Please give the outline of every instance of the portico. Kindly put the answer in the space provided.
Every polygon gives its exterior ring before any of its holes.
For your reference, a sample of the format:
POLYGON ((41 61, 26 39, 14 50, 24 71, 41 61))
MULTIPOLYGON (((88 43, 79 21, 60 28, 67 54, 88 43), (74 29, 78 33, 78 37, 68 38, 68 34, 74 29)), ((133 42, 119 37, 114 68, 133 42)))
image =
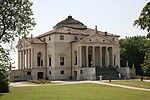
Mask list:
POLYGON ((114 57, 113 53, 114 55, 113 50, 114 52, 113 47, 114 46, 109 46, 97 45, 91 46, 93 45, 83 45, 78 47, 79 53, 78 52, 79 56, 79 66, 82 67, 113 67, 114 65, 114 57))
POLYGON ((31 69, 32 67, 32 57, 31 59, 32 55, 31 57, 32 53, 32 49, 30 48, 28 49, 24 49, 18 50, 18 69, 31 69))

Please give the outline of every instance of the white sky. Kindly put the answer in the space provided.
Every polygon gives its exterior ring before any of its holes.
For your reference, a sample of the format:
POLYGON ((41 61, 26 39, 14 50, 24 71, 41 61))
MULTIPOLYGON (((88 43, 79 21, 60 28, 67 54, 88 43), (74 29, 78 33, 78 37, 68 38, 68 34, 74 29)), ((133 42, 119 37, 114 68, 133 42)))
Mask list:
MULTIPOLYGON (((34 15, 35 20, 37 24, 31 32, 31 35, 32 33, 34 37, 45 32, 52 30, 53 26, 55 26, 60 21, 65 19, 68 15, 72 15, 75 19, 80 21, 84 23, 87 27, 92 28, 94 29, 96 24, 98 26, 98 30, 103 31, 105 31, 119 35, 123 38, 126 36, 146 35, 146 31, 141 30, 137 27, 133 27, 133 24, 134 20, 138 18, 140 13, 142 9, 149 0, 32 0, 33 4, 33 8, 32 8, 34 15)), ((16 62, 15 66, 17 66, 17 53, 15 52, 16 53, 12 53, 13 60, 16 62)))

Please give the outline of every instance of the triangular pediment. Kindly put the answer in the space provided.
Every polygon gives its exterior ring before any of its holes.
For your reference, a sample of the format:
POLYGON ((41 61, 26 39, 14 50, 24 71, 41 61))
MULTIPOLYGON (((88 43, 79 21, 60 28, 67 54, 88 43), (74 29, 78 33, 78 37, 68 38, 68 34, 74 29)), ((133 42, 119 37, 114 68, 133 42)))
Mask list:
POLYGON ((19 40, 17 46, 16 44, 16 48, 20 48, 23 47, 28 46, 32 43, 26 38, 23 38, 19 40))
POLYGON ((110 43, 111 44, 115 42, 109 39, 107 38, 109 37, 98 34, 94 34, 89 36, 88 36, 84 38, 79 42, 84 43, 93 43, 91 42, 96 43, 94 42, 101 43, 105 43, 103 44, 110 43))

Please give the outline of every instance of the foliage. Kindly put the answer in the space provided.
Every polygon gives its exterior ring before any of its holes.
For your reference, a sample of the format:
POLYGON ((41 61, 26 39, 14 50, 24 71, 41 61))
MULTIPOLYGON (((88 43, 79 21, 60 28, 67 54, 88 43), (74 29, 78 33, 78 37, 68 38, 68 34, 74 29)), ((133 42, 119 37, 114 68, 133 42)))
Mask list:
POLYGON ((0 93, 4 93, 9 91, 9 88, 8 83, 9 85, 8 81, 7 74, 5 70, 1 70, 0 68, 0 93))
POLYGON ((6 71, 9 69, 10 65, 10 61, 11 59, 9 57, 9 51, 4 49, 0 44, 0 92, 8 92, 9 91, 8 82, 8 78, 7 77, 8 75, 6 71))
POLYGON ((9 50, 4 49, 0 44, 0 70, 5 70, 5 71, 9 69, 10 66, 10 62, 11 60, 9 56, 9 50))
POLYGON ((150 31, 147 35, 147 39, 148 37, 150 40, 150 31))
POLYGON ((44 84, 51 83, 51 81, 49 80, 30 80, 27 82, 38 84, 44 84))
POLYGON ((15 37, 18 37, 23 36, 29 33, 29 30, 33 29, 32 28, 35 24, 34 19, 32 17, 33 14, 31 9, 32 3, 28 0, 0 0, 0 43, 3 42, 7 42, 14 41, 15 37))
POLYGON ((143 63, 144 59, 144 37, 139 36, 135 36, 133 37, 126 37, 126 39, 121 39, 120 41, 121 53, 120 51, 121 55, 121 66, 124 67, 126 66, 126 61, 128 61, 128 63, 129 67, 133 67, 133 64, 136 69, 136 73, 138 74, 142 74, 142 70, 140 65, 143 63))
POLYGON ((32 12, 31 8, 32 4, 29 0, 0 0, 0 73, 2 77, 0 77, 0 90, 2 89, 7 90, 3 92, 8 92, 8 85, 7 73, 6 72, 9 67, 10 64, 9 51, 3 48, 1 44, 4 43, 9 43, 15 40, 15 37, 20 37, 25 35, 29 33, 29 32, 35 24, 34 18, 32 18, 33 13, 32 12))
POLYGON ((150 30, 150 2, 148 2, 145 6, 141 12, 141 13, 138 19, 134 21, 134 25, 136 25, 140 27, 141 29, 146 30, 149 32, 150 30))
MULTIPOLYGON (((147 35, 147 38, 150 38, 150 3, 149 1, 145 6, 141 12, 141 13, 138 19, 134 21, 134 25, 136 25, 140 27, 141 29, 146 30, 149 32, 147 35)), ((150 75, 150 51, 150 44, 147 44, 145 45, 145 50, 144 64, 142 64, 143 68, 143 70, 144 74, 149 75, 150 75), (146 46, 147 45, 149 45, 149 46, 146 46)))
POLYGON ((145 50, 144 63, 143 62, 142 67, 144 74, 145 74, 149 76, 150 76, 150 40, 146 40, 145 45, 145 50))

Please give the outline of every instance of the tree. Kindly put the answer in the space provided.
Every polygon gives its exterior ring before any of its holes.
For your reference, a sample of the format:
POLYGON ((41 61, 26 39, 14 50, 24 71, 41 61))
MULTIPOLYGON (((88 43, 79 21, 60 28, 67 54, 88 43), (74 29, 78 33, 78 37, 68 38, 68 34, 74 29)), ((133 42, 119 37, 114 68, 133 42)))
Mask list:
POLYGON ((0 43, 3 42, 7 42, 14 41, 15 37, 18 37, 23 36, 29 33, 30 30, 32 30, 32 27, 36 25, 35 24, 34 18, 32 18, 33 13, 31 9, 32 3, 28 0, 0 0, 0 43))
POLYGON ((16 37, 21 37, 30 33, 28 32, 33 29, 31 28, 35 26, 35 22, 33 16, 32 18, 33 13, 31 8, 33 3, 28 0, 0 0, 0 92, 7 92, 9 91, 8 86, 7 71, 10 65, 10 60, 11 60, 9 56, 9 50, 3 48, 1 44, 4 43, 9 43, 15 40, 16 37))
POLYGON ((145 6, 141 12, 141 13, 138 19, 134 21, 134 25, 136 25, 140 27, 141 29, 146 30, 149 32, 150 30, 150 2, 148 2, 145 6))
POLYGON ((150 50, 149 50, 145 53, 144 62, 142 65, 142 67, 144 74, 150 76, 150 50))
POLYGON ((136 69, 136 73, 138 74, 142 74, 142 71, 141 64, 143 64, 144 58, 144 37, 139 36, 135 36, 133 37, 126 37, 126 39, 122 39, 120 42, 121 52, 120 51, 121 55, 121 66, 124 66, 122 67, 126 66, 126 61, 128 61, 128 63, 129 67, 133 67, 133 63, 136 69))
POLYGON ((0 93, 7 92, 9 91, 8 82, 8 77, 7 79, 8 73, 6 72, 7 70, 7 68, 8 70, 10 66, 10 62, 11 60, 9 56, 9 51, 4 49, 0 44, 0 93))
MULTIPOLYGON (((147 35, 147 38, 150 38, 150 3, 149 1, 145 6, 141 12, 141 13, 138 19, 134 21, 134 25, 136 25, 140 27, 141 29, 146 30, 149 32, 147 35)), ((150 55, 150 50, 149 52, 150 48, 148 48, 146 45, 145 47, 145 51, 144 64, 142 64, 143 68, 142 68, 144 73, 147 75, 150 75, 150 63, 149 65, 150 59, 149 60, 150 55)), ((148 46, 150 47, 150 45, 148 46)))
POLYGON ((120 39, 119 43, 120 45, 120 62, 122 67, 125 67, 126 66, 127 56, 126 51, 127 53, 127 48, 126 50, 124 43, 125 45, 125 39, 120 39))
POLYGON ((144 74, 150 76, 150 40, 145 40, 145 44, 144 47, 145 45, 145 50, 144 63, 143 62, 142 67, 144 74))
POLYGON ((150 38, 150 33, 148 33, 147 36, 147 38, 150 38))

